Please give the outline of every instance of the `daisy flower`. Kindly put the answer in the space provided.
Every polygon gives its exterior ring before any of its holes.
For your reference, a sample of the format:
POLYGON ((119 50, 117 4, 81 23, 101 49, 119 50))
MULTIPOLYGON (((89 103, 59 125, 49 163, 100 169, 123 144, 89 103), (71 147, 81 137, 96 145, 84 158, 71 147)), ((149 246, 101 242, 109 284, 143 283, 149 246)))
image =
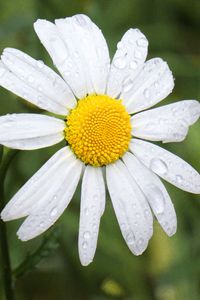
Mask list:
POLYGON ((159 177, 160 177, 181 189, 193 193, 200 193, 200 174, 180 158, 156 145, 143 140, 170 142, 180 142, 186 137, 189 126, 196 122, 200 115, 200 103, 194 100, 186 100, 145 111, 167 97, 174 87, 173 76, 166 62, 159 58, 154 58, 146 61, 148 45, 146 37, 137 29, 129 29, 117 45, 117 50, 111 62, 106 42, 99 28, 86 15, 74 15, 76 16, 55 20, 55 24, 45 20, 37 20, 34 26, 37 35, 51 57, 61 76, 58 75, 41 61, 37 61, 19 50, 8 48, 4 50, 0 63, 0 85, 41 108, 62 117, 56 118, 48 115, 32 114, 11 114, 0 117, 0 143, 4 146, 17 149, 28 150, 44 148, 66 139, 66 145, 51 157, 44 165, 14 196, 1 213, 1 217, 5 221, 26 217, 17 234, 22 241, 26 241, 39 235, 53 225, 67 207, 74 194, 79 181, 82 177, 79 233, 78 244, 81 263, 86 266, 92 261, 95 253, 101 216, 104 212, 107 187, 122 234, 130 250, 136 255, 141 254, 146 248, 153 232, 153 213, 164 230, 170 236, 176 232, 177 222, 175 211, 169 195, 159 177))

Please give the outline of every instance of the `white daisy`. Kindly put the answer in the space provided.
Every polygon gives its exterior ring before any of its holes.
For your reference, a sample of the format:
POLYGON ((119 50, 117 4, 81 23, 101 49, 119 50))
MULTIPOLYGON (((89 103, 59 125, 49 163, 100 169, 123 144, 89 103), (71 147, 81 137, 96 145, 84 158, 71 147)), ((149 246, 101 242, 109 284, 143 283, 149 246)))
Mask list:
POLYGON ((30 150, 46 147, 57 143, 65 139, 68 145, 61 149, 52 157, 45 164, 17 193, 6 206, 0 215, 4 221, 27 217, 17 233, 19 238, 24 241, 34 238, 53 225, 68 205, 83 173, 81 199, 79 237, 79 252, 81 263, 86 266, 92 261, 96 249, 100 220, 105 208, 106 184, 108 189, 122 234, 130 250, 136 255, 141 254, 146 248, 153 232, 153 220, 152 211, 165 232, 170 236, 175 233, 177 225, 176 215, 170 198, 158 175, 183 190, 194 193, 200 193, 200 175, 191 166, 175 155, 151 143, 142 140, 169 142, 180 142, 186 137, 189 126, 196 122, 200 115, 200 103, 194 100, 187 100, 142 112, 164 99, 172 90, 174 86, 173 76, 166 62, 159 58, 150 59, 146 62, 148 42, 145 36, 137 29, 129 29, 118 44, 116 53, 111 63, 106 42, 99 28, 85 15, 77 15, 69 18, 56 20, 54 24, 45 20, 39 20, 33 25, 40 40, 50 55, 62 78, 41 62, 34 59, 18 50, 9 48, 4 50, 0 64, 0 85, 41 108, 64 117, 60 119, 44 115, 34 114, 13 114, 0 117, 0 143, 11 148, 30 150), (104 168, 106 175, 104 179, 104 168))

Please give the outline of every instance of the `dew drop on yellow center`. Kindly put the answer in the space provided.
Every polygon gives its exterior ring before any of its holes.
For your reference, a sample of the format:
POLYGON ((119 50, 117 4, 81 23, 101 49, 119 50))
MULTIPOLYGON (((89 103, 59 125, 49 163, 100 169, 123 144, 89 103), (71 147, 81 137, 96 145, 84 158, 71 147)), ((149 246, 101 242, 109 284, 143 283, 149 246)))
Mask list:
POLYGON ((109 164, 119 159, 128 149, 131 136, 131 129, 130 116, 123 105, 121 100, 117 100, 105 95, 90 95, 78 101, 77 105, 70 113, 66 120, 65 137, 68 143, 78 158, 82 160, 85 164, 89 164, 93 166, 101 166, 109 164))

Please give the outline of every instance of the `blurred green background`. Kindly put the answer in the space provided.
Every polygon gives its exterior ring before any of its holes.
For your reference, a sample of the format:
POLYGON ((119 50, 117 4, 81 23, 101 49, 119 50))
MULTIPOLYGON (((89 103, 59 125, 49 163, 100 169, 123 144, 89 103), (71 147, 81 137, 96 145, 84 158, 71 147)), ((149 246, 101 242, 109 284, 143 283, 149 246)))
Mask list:
MULTIPOLYGON (((23 220, 14 221, 7 224, 10 254, 15 278, 15 292, 17 300, 80 300, 84 299, 93 300, 118 299, 131 300, 196 300, 200 299, 200 200, 199 196, 186 193, 166 184, 176 209, 178 220, 178 230, 175 236, 171 238, 167 237, 155 220, 154 229, 154 235, 147 250, 142 256, 136 257, 129 252, 122 237, 109 199, 102 219, 97 250, 94 261, 89 267, 82 267, 79 261, 77 243, 78 231, 80 186, 73 200, 66 211, 53 228, 40 237, 25 243, 19 241, 16 236, 16 231, 23 220)), ((6 47, 18 48, 38 59, 44 60, 48 65, 52 66, 52 62, 38 40, 32 26, 33 22, 38 18, 45 18, 51 20, 79 13, 84 13, 90 16, 102 30, 108 42, 112 56, 116 48, 116 44, 127 29, 137 27, 141 29, 149 40, 149 58, 159 56, 168 62, 176 80, 174 92, 163 104, 182 99, 198 99, 200 92, 200 0, 194 0, 90 0, 6 0, 0 0, 0 53, 6 47)), ((5 194, 7 202, 20 187, 61 145, 40 150, 18 152, 11 165, 6 179, 5 194)), ((200 121, 191 128, 188 136, 183 143, 171 144, 163 146, 186 160, 198 170, 200 170, 200 121)), ((0 114, 19 112, 42 112, 21 99, 1 88, 0 93, 0 114)), ((0 286, 0 300, 4 299, 1 279, 0 286)))

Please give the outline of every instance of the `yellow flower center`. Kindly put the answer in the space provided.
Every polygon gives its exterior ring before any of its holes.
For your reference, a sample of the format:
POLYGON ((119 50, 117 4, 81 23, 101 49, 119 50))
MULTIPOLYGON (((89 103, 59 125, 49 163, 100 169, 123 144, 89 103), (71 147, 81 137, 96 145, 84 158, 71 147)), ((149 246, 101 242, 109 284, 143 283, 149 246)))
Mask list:
POLYGON ((65 138, 78 158, 79 158, 85 163, 94 166, 102 166, 113 162, 120 158, 128 149, 131 136, 131 128, 130 117, 123 105, 121 100, 117 100, 105 95, 90 95, 78 101, 76 108, 72 109, 66 121, 65 138))

